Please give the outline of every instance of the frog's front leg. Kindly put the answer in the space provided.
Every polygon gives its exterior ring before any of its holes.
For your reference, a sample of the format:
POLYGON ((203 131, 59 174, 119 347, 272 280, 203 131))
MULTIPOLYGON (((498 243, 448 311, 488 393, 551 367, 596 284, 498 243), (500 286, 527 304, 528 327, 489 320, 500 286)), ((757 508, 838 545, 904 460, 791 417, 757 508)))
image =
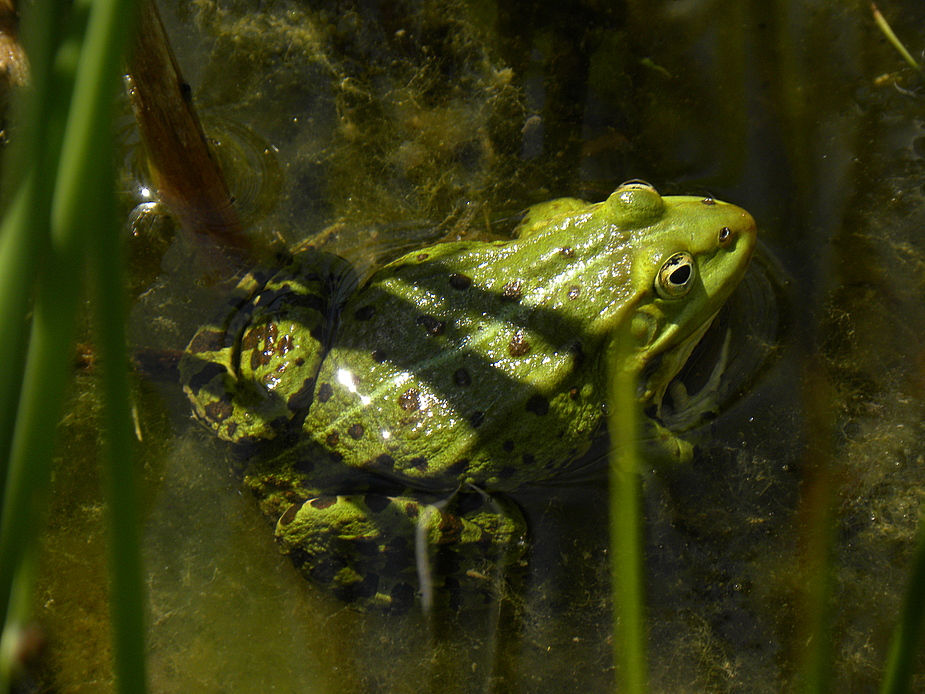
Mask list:
POLYGON ((290 506, 277 521, 276 534, 281 546, 301 572, 317 582, 329 586, 336 596, 360 608, 402 612, 409 610, 421 590, 421 573, 428 584, 425 589, 438 603, 452 607, 483 604, 492 599, 498 572, 521 564, 525 550, 525 523, 514 503, 471 492, 455 494, 448 503, 436 505, 421 496, 410 492, 392 496, 376 493, 341 495, 321 495, 290 506))

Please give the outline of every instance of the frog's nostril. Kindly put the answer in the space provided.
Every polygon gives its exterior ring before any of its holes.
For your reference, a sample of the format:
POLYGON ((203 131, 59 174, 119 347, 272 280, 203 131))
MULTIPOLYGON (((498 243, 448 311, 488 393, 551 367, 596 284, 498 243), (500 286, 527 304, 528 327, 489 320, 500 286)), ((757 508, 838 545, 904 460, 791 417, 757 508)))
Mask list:
POLYGON ((720 245, 725 246, 729 245, 733 239, 734 235, 732 231, 729 227, 724 226, 720 230, 718 238, 720 245))

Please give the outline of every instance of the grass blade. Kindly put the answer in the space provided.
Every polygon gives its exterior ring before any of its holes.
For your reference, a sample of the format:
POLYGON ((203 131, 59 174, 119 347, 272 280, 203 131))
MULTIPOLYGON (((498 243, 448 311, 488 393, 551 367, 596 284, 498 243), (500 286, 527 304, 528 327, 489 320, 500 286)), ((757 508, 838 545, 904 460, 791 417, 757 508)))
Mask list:
POLYGON ((629 351, 627 335, 616 350, 617 358, 610 361, 610 414, 608 424, 611 439, 610 498, 610 526, 612 589, 612 599, 614 607, 614 660, 616 667, 616 689, 627 694, 643 694, 646 690, 646 633, 642 531, 641 485, 637 447, 637 429, 636 374, 620 367, 629 351))
POLYGON ((905 599, 899 621, 894 632, 887 661, 885 676, 880 690, 881 694, 904 694, 911 691, 910 685, 914 670, 920 655, 920 647, 925 629, 925 506, 920 514, 917 544, 913 557, 905 599))

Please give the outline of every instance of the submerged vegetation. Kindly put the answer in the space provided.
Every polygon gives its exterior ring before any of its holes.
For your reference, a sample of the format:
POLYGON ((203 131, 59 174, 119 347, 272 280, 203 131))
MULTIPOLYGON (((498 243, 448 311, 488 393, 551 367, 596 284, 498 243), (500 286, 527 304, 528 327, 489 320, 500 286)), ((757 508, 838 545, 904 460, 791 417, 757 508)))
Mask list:
POLYGON ((0 234, 0 330, 7 367, 0 371, 0 477, 3 493, 0 584, 5 614, 0 688, 9 688, 14 664, 27 691, 249 691, 407 691, 420 682, 433 691, 794 691, 922 691, 925 681, 921 641, 925 584, 925 361, 919 340, 925 326, 925 115, 925 89, 915 56, 925 44, 925 10, 912 2, 881 3, 873 16, 868 2, 766 2, 494 3, 486 0, 382 3, 179 1, 160 4, 213 153, 223 164, 250 242, 249 263, 310 238, 350 258, 364 275, 399 251, 438 239, 505 237, 527 205, 564 194, 598 200, 624 180, 644 177, 665 193, 708 193, 752 211, 767 249, 762 268, 780 284, 779 332, 754 330, 776 360, 703 434, 694 464, 655 476, 619 442, 635 435, 622 415, 594 454, 618 450, 616 504, 598 482, 519 495, 532 535, 531 573, 521 591, 507 595, 491 618, 358 615, 311 588, 276 551, 252 501, 240 494, 238 459, 193 428, 179 385, 127 376, 125 347, 179 351, 235 280, 202 244, 182 235, 152 200, 152 179, 132 129, 117 82, 132 2, 33 2, 22 22, 31 81, 13 106, 3 165, 4 216, 0 234), (76 335, 92 344, 92 369, 73 374, 76 335), (121 300, 125 267, 131 305, 121 300), (610 556, 622 559, 611 583, 610 556))

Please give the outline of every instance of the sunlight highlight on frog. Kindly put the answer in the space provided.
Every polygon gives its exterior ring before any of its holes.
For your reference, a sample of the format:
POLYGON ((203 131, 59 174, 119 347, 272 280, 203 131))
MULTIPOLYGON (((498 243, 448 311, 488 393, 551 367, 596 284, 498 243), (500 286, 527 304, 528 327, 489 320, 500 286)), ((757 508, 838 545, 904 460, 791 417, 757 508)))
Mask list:
POLYGON ((358 393, 355 381, 352 372, 344 369, 339 369, 337 373, 337 380, 342 385, 350 392, 357 395, 364 406, 369 405, 372 399, 368 396, 362 395, 358 393))

